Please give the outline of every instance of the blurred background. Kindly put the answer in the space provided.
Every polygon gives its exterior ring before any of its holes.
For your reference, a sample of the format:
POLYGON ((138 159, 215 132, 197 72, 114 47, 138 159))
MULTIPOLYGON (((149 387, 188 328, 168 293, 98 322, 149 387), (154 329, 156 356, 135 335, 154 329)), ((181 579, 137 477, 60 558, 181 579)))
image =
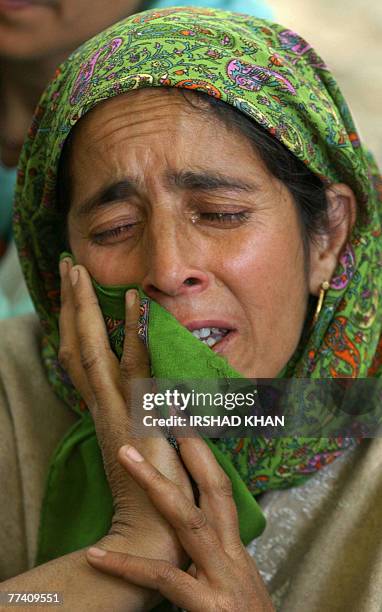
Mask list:
POLYGON ((268 5, 273 9, 276 21, 293 29, 308 40, 323 57, 335 75, 350 106, 363 140, 375 155, 382 166, 382 0, 267 0, 268 5))

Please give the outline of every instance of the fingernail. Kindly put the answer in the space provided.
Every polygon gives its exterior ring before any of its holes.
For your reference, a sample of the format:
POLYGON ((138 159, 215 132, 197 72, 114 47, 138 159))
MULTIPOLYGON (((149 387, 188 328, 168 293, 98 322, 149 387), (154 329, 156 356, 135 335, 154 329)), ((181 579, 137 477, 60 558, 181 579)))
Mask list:
POLYGON ((87 552, 90 556, 97 557, 104 557, 107 553, 106 551, 96 547, 90 547, 87 552))
POLYGON ((70 279, 73 287, 74 286, 77 284, 77 283, 79 279, 79 272, 78 268, 72 268, 70 271, 70 279))
POLYGON ((127 305, 129 308, 133 306, 136 302, 137 296, 137 291, 135 290, 129 290, 126 294, 126 301, 127 305))
POLYGON ((144 457, 140 454, 136 448, 132 446, 124 446, 122 449, 123 454, 130 460, 134 461, 135 462, 142 462, 144 461, 144 457))

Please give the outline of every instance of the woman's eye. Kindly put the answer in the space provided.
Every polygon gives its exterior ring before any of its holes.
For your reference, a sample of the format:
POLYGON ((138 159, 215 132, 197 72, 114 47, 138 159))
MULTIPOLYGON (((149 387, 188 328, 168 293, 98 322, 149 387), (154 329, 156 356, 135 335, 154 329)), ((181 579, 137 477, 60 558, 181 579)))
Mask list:
POLYGON ((199 213, 200 220, 205 221, 222 224, 231 225, 239 224, 249 219, 249 215, 248 211, 240 211, 238 212, 204 212, 199 213))
POLYGON ((100 245, 111 244, 120 242, 132 236, 136 227, 139 224, 137 223, 124 224, 124 225, 109 229, 99 232, 92 233, 90 237, 92 243, 100 245))

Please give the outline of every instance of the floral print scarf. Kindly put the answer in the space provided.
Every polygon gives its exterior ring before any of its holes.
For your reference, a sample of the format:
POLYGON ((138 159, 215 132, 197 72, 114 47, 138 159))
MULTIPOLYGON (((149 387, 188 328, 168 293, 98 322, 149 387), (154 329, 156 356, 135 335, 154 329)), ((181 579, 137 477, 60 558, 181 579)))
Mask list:
MULTIPOLYGON (((79 416, 79 426, 65 438, 73 474, 80 464, 72 458, 81 446, 81 461, 86 462, 82 441, 96 438, 81 400, 57 362, 59 299, 58 259, 65 246, 61 231, 63 220, 56 204, 56 177, 63 142, 80 118, 102 100, 143 87, 175 87, 204 92, 229 104, 258 123, 282 143, 326 184, 343 181, 354 190, 361 213, 340 259, 326 296, 318 322, 301 344, 284 372, 286 377, 325 378, 360 378, 382 375, 382 284, 381 181, 374 162, 361 143, 348 108, 335 80, 324 62, 307 42, 288 28, 250 16, 209 9, 171 8, 140 13, 116 24, 83 45, 59 68, 39 103, 21 156, 16 195, 15 234, 24 273, 44 331, 43 357, 49 379, 57 393, 79 416)), ((244 438, 217 441, 218 452, 228 460, 253 495, 269 489, 295 486, 332 461, 354 443, 352 439, 244 438)), ((39 560, 44 560, 76 546, 90 542, 95 532, 106 528, 108 518, 88 537, 81 537, 81 528, 74 527, 70 545, 40 552, 39 560)), ((61 501, 51 471, 42 523, 46 526, 61 501)), ((97 460, 97 480, 104 478, 101 459, 97 460)), ((49 530, 42 527, 41 543, 49 530)), ((80 520, 73 511, 73 522, 80 520)))

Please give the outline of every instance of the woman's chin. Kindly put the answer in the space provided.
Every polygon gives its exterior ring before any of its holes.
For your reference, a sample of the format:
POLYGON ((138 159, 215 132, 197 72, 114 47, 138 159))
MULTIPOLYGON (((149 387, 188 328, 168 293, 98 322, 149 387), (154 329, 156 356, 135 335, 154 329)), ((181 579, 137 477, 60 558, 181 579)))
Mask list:
POLYGON ((253 360, 249 360, 248 347, 240 347, 241 339, 238 331, 235 330, 231 332, 220 342, 213 347, 212 350, 221 357, 225 358, 229 365, 244 378, 254 378, 255 376, 256 368, 253 360))

